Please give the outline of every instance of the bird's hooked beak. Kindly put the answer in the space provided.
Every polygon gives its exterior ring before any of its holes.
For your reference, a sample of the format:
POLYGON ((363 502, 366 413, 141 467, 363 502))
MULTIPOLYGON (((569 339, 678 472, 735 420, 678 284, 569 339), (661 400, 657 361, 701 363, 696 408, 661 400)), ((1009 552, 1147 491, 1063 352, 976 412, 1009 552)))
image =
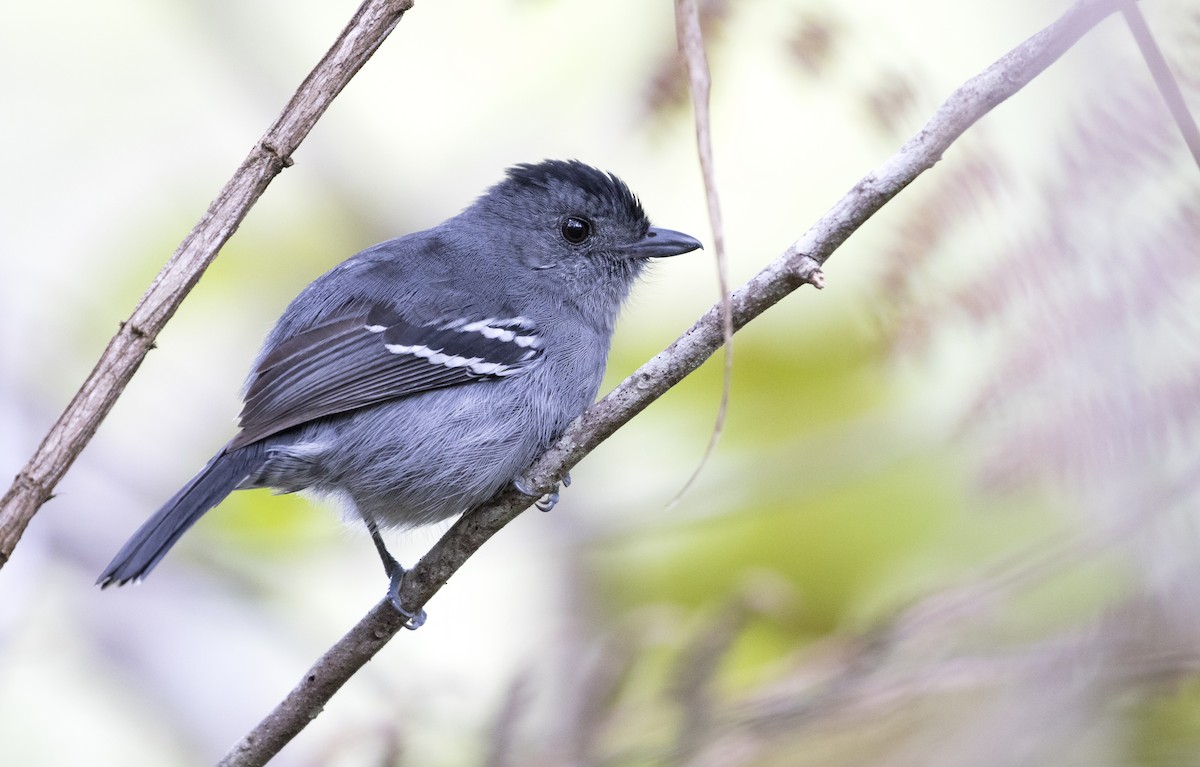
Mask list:
POLYGON ((659 258, 679 255, 703 248, 702 242, 684 233, 668 229, 656 227, 651 227, 641 239, 624 249, 623 254, 630 258, 659 258))

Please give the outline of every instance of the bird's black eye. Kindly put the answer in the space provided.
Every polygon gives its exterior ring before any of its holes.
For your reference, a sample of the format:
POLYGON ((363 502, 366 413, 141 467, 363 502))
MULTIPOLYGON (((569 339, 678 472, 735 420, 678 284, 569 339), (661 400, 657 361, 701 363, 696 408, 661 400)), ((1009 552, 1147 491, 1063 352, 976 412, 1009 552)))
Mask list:
POLYGON ((585 241, 592 234, 592 227, 589 221, 580 217, 575 216, 571 216, 564 219, 561 225, 561 233, 564 239, 569 243, 577 245, 585 241))

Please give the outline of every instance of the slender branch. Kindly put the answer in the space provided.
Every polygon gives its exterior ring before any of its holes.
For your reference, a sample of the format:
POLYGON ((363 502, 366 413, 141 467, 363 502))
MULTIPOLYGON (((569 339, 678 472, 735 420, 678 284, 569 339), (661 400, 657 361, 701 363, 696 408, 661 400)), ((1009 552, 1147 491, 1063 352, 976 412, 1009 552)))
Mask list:
POLYGON ((413 4, 413 0, 365 0, 318 64, 312 70, 284 108, 158 274, 129 317, 112 338, 95 367, 0 501, 0 568, 7 562, 30 520, 53 495, 54 489, 94 434, 144 359, 162 328, 273 179, 293 162, 290 157, 339 93, 379 47, 413 4))
POLYGON ((711 75, 706 52, 697 0, 676 0, 675 10, 678 45, 686 64, 696 127, 697 147, 704 182, 710 226, 712 233, 722 311, 722 329, 725 352, 722 388, 717 414, 709 440, 702 456, 692 474, 668 505, 673 506, 687 491, 698 478, 715 450, 724 426, 732 383, 734 332, 729 294, 728 266, 724 227, 715 175, 712 147, 710 99, 711 75))
MULTIPOLYGON (((821 266, 850 235, 925 170, 932 167, 967 128, 1046 69, 1102 19, 1118 10, 1123 0, 1078 0, 1064 15, 955 90, 920 131, 878 169, 863 178, 795 243, 731 296, 734 326, 739 329, 803 284, 822 284, 821 266)), ((584 413, 520 478, 524 486, 538 493, 547 491, 589 452, 710 357, 722 344, 722 310, 719 304, 709 309, 689 330, 584 413)), ((384 599, 320 658, 282 702, 224 757, 222 767, 262 765, 313 719, 339 688, 401 629, 403 621, 384 599)), ((465 514, 410 571, 400 590, 400 601, 412 611, 424 606, 477 549, 533 502, 534 498, 509 487, 483 506, 465 514)))
POLYGON ((1196 164, 1200 167, 1200 131, 1187 106, 1179 86, 1170 69, 1168 62, 1157 44, 1136 0, 1127 0, 1122 10, 1127 23, 1159 91, 1179 128, 1196 164))

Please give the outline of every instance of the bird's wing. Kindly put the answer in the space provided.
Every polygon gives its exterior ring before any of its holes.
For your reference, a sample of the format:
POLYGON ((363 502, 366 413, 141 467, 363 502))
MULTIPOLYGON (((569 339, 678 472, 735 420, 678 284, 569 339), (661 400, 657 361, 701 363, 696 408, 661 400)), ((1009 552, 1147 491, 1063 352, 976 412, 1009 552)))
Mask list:
POLYGON ((331 320, 281 342, 262 359, 253 376, 240 417, 241 430, 229 446, 232 450, 286 429, 320 418, 426 391, 491 378, 501 378, 522 372, 538 362, 543 352, 541 335, 531 321, 519 316, 491 316, 463 317, 427 324, 412 323, 392 309, 378 306, 354 315, 331 320))

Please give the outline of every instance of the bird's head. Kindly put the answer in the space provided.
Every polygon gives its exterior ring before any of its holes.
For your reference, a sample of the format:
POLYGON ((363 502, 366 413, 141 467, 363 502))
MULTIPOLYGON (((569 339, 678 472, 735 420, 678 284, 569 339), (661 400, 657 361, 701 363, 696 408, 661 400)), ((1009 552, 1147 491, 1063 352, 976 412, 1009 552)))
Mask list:
POLYGON ((566 303, 580 303, 613 316, 648 260, 682 254, 703 247, 698 240, 680 232, 651 226, 639 200, 619 178, 578 161, 550 160, 535 164, 521 164, 508 169, 505 179, 489 189, 463 215, 480 220, 486 227, 496 253, 516 260, 527 276, 529 285, 556 291, 566 303))

